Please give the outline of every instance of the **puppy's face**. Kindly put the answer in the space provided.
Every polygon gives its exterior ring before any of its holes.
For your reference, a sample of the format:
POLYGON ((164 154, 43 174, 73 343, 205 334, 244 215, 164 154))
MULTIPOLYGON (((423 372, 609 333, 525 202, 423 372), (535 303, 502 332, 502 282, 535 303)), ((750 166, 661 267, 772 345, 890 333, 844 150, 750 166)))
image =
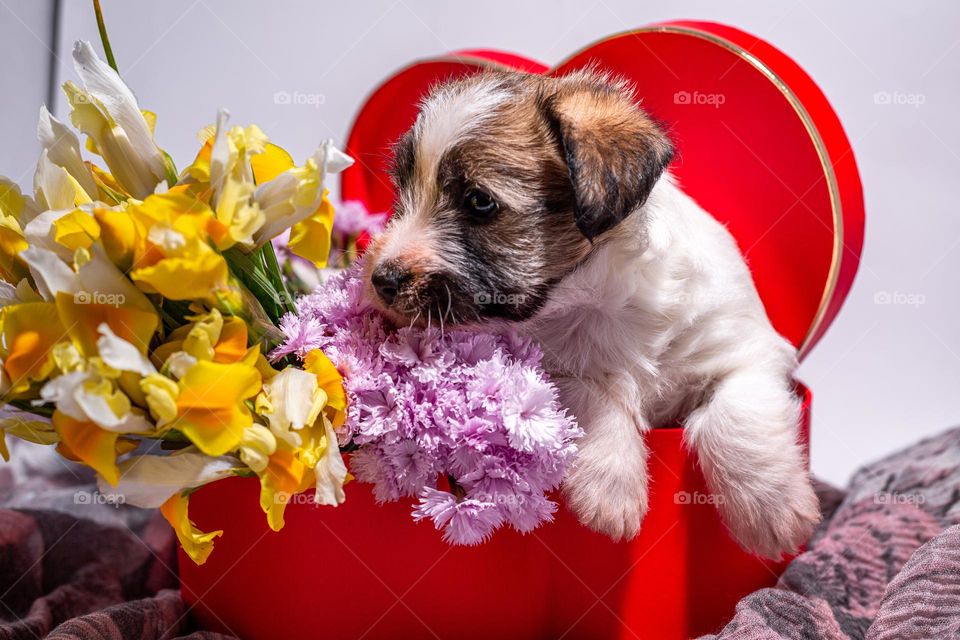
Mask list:
POLYGON ((441 87, 425 101, 416 123, 396 144, 393 175, 397 192, 394 215, 386 231, 370 245, 365 263, 371 296, 383 310, 400 322, 462 324, 493 320, 523 320, 532 317, 546 301, 553 286, 588 255, 595 240, 641 206, 673 154, 668 139, 638 107, 626 86, 588 71, 557 79, 518 73, 498 72, 482 74, 441 87))

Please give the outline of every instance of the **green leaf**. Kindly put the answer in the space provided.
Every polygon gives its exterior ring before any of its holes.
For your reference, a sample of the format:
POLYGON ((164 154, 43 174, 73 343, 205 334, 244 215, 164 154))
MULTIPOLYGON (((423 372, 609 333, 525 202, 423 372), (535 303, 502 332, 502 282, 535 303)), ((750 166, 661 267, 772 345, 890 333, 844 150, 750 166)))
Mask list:
POLYGON ((277 323, 283 312, 280 303, 280 297, 275 290, 273 284, 268 276, 261 256, 258 252, 250 253, 244 253, 237 247, 232 247, 223 253, 232 274, 244 285, 263 308, 272 322, 277 323))

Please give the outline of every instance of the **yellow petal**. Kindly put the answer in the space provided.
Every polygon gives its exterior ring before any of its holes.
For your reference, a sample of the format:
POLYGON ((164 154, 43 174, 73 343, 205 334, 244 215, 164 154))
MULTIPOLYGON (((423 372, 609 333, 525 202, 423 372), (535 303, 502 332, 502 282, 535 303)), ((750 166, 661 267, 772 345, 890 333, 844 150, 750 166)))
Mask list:
POLYGON ((322 456, 313 467, 316 476, 315 493, 315 503, 325 505, 336 506, 346 501, 343 486, 349 477, 332 424, 326 422, 323 426, 324 432, 322 456))
POLYGON ((111 261, 122 269, 126 269, 131 266, 137 239, 134 223, 128 212, 124 211, 117 211, 106 208, 94 208, 94 218, 100 229, 100 239, 111 261))
POLYGON ((243 402, 259 393, 261 382, 260 375, 255 368, 241 364, 224 364, 202 361, 197 361, 179 381, 179 395, 177 401, 178 414, 173 426, 181 431, 207 455, 220 456, 239 447, 244 430, 252 424, 252 414, 243 402))
POLYGON ((326 268, 330 249, 333 215, 333 208, 330 202, 324 197, 320 206, 315 213, 306 219, 292 226, 288 246, 289 250, 295 254, 312 262, 317 268, 326 268))
POLYGON ((98 354, 97 343, 100 337, 99 326, 104 323, 118 336, 137 347, 140 352, 145 354, 159 323, 159 318, 155 311, 149 311, 129 306, 124 306, 125 300, 116 299, 116 304, 101 304, 89 302, 91 298, 59 292, 56 297, 56 307, 64 324, 68 327, 69 335, 82 354, 88 357, 98 354))
POLYGON ((326 399, 325 395, 317 384, 316 377, 309 372, 292 367, 288 367, 263 385, 263 391, 257 399, 256 407, 259 414, 265 417, 273 433, 279 438, 283 439, 292 445, 300 445, 300 438, 294 433, 312 425, 317 419, 326 399))
POLYGON ((0 277, 13 285, 29 275, 29 271, 25 263, 17 256, 28 247, 22 228, 29 220, 30 215, 36 214, 32 206, 26 197, 22 195, 18 186, 5 178, 0 178, 0 277))
POLYGON ((170 334, 172 339, 182 339, 186 342, 190 341, 190 336, 198 336, 198 332, 202 332, 206 334, 205 344, 214 345, 219 341, 224 324, 224 318, 220 311, 216 309, 212 309, 211 311, 187 317, 191 324, 179 328, 170 334))
POLYGON ((58 450, 64 457, 82 462, 92 468, 112 485, 116 485, 119 478, 119 470, 116 464, 118 433, 102 429, 92 422, 76 420, 56 410, 53 415, 52 423, 61 439, 58 450))
POLYGON ((250 161, 256 183, 261 184, 273 179, 285 171, 294 167, 295 165, 293 160, 289 153, 280 147, 269 142, 262 153, 251 156, 250 161))
POLYGON ((25 263, 19 258, 20 253, 28 248, 28 244, 19 230, 11 227, 0 219, 0 275, 6 282, 14 284, 29 275, 29 270, 25 263))
POLYGON ((33 302, 13 305, 3 308, 0 315, 3 361, 3 367, 12 385, 12 390, 17 393, 27 390, 31 382, 46 379, 52 371, 54 366, 52 351, 55 344, 66 339, 67 333, 62 325, 55 304, 46 302, 33 302))
POLYGON ((244 431, 240 447, 240 456, 242 461, 252 470, 259 473, 265 470, 269 461, 269 457, 277 450, 277 439, 268 428, 259 424, 254 424, 244 431))
POLYGON ((198 565, 204 564, 212 551, 214 546, 214 539, 222 535, 224 531, 220 530, 207 533, 201 532, 189 518, 188 512, 189 496, 182 493, 178 493, 167 500, 160 508, 162 515, 172 526, 183 549, 192 560, 198 565))
POLYGON ((141 114, 146 122, 151 135, 154 135, 155 131, 157 118, 156 113, 148 110, 141 110, 141 114))
POLYGON ((346 394, 342 382, 342 377, 333 362, 319 349, 315 349, 306 354, 304 361, 304 369, 316 375, 318 385, 327 394, 327 405, 339 411, 345 410, 347 403, 346 394))
POLYGON ((213 361, 220 363, 231 363, 239 361, 244 358, 248 351, 247 345, 248 339, 247 325, 241 318, 231 317, 225 320, 217 343, 214 349, 213 361))
POLYGON ((261 507, 267 516, 268 524, 273 531, 280 531, 284 525, 284 514, 285 508, 291 497, 300 489, 306 468, 291 449, 281 446, 269 459, 266 469, 260 474, 261 484, 261 507))
POLYGON ((46 445, 56 444, 60 439, 54 428, 50 422, 34 420, 28 420, 18 416, 12 417, 0 420, 0 430, 21 439, 35 444, 46 445))
POLYGON ((275 369, 261 352, 258 355, 254 363, 255 368, 260 372, 262 378, 265 382, 270 380, 280 373, 275 369))
POLYGON ((218 243, 218 248, 223 251, 238 242, 248 247, 253 244, 252 234, 264 224, 265 218, 258 205, 250 199, 255 188, 253 183, 241 181, 229 174, 225 179, 219 191, 216 212, 217 219, 230 230, 227 242, 218 243))
POLYGON ((100 237, 100 227, 94 218, 80 209, 77 209, 53 221, 54 233, 53 241, 73 251, 79 248, 89 249, 92 243, 100 237))
POLYGON ((205 183, 209 182, 210 176, 210 161, 213 142, 213 134, 212 127, 208 127, 207 130, 201 131, 201 137, 206 133, 208 136, 195 158, 193 163, 185 170, 185 174, 200 182, 205 183))
POLYGON ((228 265, 222 256, 210 250, 193 257, 181 258, 165 258, 150 267, 133 270, 130 277, 145 291, 151 293, 156 292, 171 300, 199 300, 210 299, 217 291, 228 288, 228 265))
MULTIPOLYGON (((214 348, 211 342, 210 334, 198 327, 194 326, 182 343, 182 350, 198 360, 212 361, 215 354, 214 348)), ((213 342, 217 339, 213 337, 213 342)))
POLYGON ((190 223, 190 228, 201 232, 214 218, 213 212, 207 204, 200 200, 187 188, 177 186, 162 194, 153 194, 147 197, 141 202, 134 202, 129 208, 130 215, 136 224, 138 233, 146 239, 153 224, 162 223, 171 226, 178 222, 190 223))
POLYGON ((140 380, 140 387, 145 396, 145 400, 151 414, 156 421, 158 427, 164 426, 175 419, 177 415, 177 398, 179 394, 179 387, 176 382, 158 373, 146 376, 140 380))
MULTIPOLYGON (((93 176, 95 182, 100 192, 99 199, 106 202, 112 201, 117 204, 125 201, 132 196, 120 185, 112 175, 92 163, 86 162, 93 176)), ((88 149, 93 139, 88 137, 87 142, 88 149)), ((94 149, 93 153, 98 153, 94 149)))
POLYGON ((0 457, 2 457, 5 462, 9 462, 10 458, 9 450, 6 444, 5 439, 5 431, 0 430, 0 457))

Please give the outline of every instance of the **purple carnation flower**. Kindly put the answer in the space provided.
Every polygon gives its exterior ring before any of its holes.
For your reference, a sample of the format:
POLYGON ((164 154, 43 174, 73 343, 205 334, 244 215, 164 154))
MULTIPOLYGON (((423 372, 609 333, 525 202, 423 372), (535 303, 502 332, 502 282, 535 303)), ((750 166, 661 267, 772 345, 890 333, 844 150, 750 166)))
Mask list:
POLYGON ((296 315, 287 315, 280 324, 287 341, 272 354, 276 357, 293 354, 301 358, 310 350, 321 347, 342 372, 348 397, 348 417, 339 434, 341 444, 352 443, 358 447, 351 456, 350 469, 359 481, 373 484, 374 494, 381 502, 416 496, 415 519, 431 519, 449 543, 477 545, 503 524, 525 533, 552 519, 557 505, 546 496, 559 486, 576 453, 575 441, 583 434, 559 403, 556 389, 541 368, 541 351, 532 341, 512 333, 493 335, 458 330, 446 331, 408 327, 397 329, 365 300, 360 264, 329 279, 319 291, 298 300, 296 315))

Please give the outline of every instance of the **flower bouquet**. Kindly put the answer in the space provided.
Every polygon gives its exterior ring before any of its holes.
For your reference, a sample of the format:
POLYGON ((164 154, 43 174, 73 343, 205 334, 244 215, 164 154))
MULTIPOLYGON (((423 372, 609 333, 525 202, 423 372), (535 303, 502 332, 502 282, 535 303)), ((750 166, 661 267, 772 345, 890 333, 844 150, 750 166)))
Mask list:
POLYGON ((349 266, 360 238, 380 221, 351 205, 338 226, 323 183, 353 161, 327 141, 300 166, 257 127, 229 126, 225 110, 200 135, 200 152, 182 172, 154 140, 155 114, 142 110, 116 70, 103 29, 107 65, 87 42, 78 42, 72 54, 81 84, 65 83, 70 122, 86 137, 85 151, 103 162, 88 161, 75 131, 41 108, 38 132, 42 147, 31 197, 8 179, 0 181, 0 401, 0 454, 9 459, 5 436, 55 446, 60 455, 95 469, 102 493, 137 506, 160 508, 189 557, 203 564, 223 531, 200 532, 189 518, 190 493, 204 484, 234 475, 260 478, 260 504, 272 529, 283 528, 285 507, 294 495, 312 492, 316 505, 336 506, 346 499, 343 485, 350 480, 345 454, 357 479, 373 483, 379 500, 417 497, 413 517, 431 519, 452 543, 477 544, 503 524, 525 532, 551 518, 555 505, 546 495, 558 486, 574 454, 578 429, 558 404, 555 390, 539 367, 539 350, 519 337, 393 327, 366 303, 358 266, 340 272, 297 303, 294 294, 319 284, 335 241, 334 266, 349 266))

